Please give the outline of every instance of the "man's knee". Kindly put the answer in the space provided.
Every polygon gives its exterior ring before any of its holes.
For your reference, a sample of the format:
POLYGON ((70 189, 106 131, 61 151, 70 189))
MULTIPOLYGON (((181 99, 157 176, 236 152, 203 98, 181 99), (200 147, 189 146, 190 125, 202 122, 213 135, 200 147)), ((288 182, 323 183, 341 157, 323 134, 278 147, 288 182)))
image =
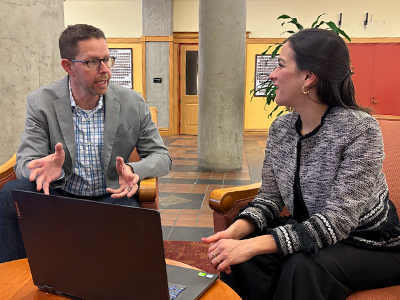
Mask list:
POLYGON ((4 186, 0 191, 1 194, 8 193, 10 193, 12 189, 19 190, 30 191, 34 192, 36 191, 37 193, 36 184, 36 183, 24 178, 25 179, 19 179, 10 181, 4 185, 4 186))
POLYGON ((14 207, 13 202, 11 191, 13 190, 17 190, 32 191, 32 192, 36 191, 36 183, 32 182, 27 179, 21 179, 19 180, 13 180, 6 183, 0 191, 0 207, 1 207, 3 211, 7 208, 14 207))

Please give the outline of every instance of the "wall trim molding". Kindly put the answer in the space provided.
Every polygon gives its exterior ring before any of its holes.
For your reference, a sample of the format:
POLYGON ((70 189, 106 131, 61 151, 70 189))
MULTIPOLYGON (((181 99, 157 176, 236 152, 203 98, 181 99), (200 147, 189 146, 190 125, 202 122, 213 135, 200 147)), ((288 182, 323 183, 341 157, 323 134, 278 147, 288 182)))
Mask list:
POLYGON ((285 38, 247 38, 246 40, 247 44, 270 44, 281 43, 285 41, 287 39, 285 38))
POLYGON ((112 43, 119 44, 117 43, 124 44, 128 44, 132 43, 133 44, 138 44, 142 42, 141 38, 108 38, 106 39, 107 43, 112 43))
MULTIPOLYGON (((351 38, 351 43, 351 44, 364 43, 400 43, 400 37, 379 37, 377 38, 351 38)), ((287 38, 246 38, 247 44, 269 44, 282 43, 287 38)), ((350 43, 345 39, 343 40, 347 43, 350 43)))
POLYGON ((391 120, 400 121, 400 116, 388 115, 372 115, 378 120, 391 120))
MULTIPOLYGON (((376 38, 351 38, 351 44, 360 43, 400 43, 400 37, 380 37, 376 38)), ((350 43, 346 40, 345 39, 346 43, 350 43)))
POLYGON ((161 128, 159 127, 158 129, 161 136, 170 136, 172 135, 169 128, 161 127, 161 128))
MULTIPOLYGON (((108 43, 112 43, 119 44, 117 43, 125 44, 132 43, 137 44, 143 42, 163 42, 186 43, 198 43, 198 32, 174 32, 172 36, 143 36, 139 38, 108 38, 106 39, 108 43)), ((400 43, 400 37, 375 37, 373 38, 351 38, 351 42, 352 44, 357 43, 400 43)), ((247 44, 269 44, 282 43, 286 38, 252 38, 248 36, 250 32, 246 32, 246 40, 247 44)), ((346 43, 350 43, 346 39, 345 41, 346 43)))
POLYGON ((262 129, 244 129, 244 136, 264 136, 268 135, 268 129, 260 128, 262 129))

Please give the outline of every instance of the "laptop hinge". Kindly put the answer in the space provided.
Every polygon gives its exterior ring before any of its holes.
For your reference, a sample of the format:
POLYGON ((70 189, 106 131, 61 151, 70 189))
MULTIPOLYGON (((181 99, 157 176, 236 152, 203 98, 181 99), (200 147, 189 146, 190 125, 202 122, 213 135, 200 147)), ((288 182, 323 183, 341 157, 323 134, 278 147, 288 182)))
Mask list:
POLYGON ((53 286, 44 285, 44 284, 41 286, 39 286, 39 289, 46 292, 51 293, 55 294, 53 293, 55 293, 52 287, 53 286))

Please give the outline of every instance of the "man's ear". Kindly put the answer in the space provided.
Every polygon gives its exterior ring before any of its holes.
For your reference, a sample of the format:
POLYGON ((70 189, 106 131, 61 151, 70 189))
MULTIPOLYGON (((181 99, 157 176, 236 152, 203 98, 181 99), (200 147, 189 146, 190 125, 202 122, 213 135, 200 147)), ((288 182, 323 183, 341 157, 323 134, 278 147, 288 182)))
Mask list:
POLYGON ((66 59, 62 59, 61 64, 64 69, 70 76, 74 76, 74 73, 72 69, 72 62, 70 60, 66 59))
POLYGON ((309 71, 307 71, 306 74, 305 78, 305 82, 311 89, 311 87, 316 85, 317 84, 319 80, 317 79, 319 79, 317 75, 316 74, 309 71))

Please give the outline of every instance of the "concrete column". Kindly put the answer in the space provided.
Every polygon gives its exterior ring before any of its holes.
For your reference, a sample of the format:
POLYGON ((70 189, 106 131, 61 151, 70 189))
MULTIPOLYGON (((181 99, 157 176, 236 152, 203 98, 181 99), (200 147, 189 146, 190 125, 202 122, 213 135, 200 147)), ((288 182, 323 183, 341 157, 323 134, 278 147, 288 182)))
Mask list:
POLYGON ((238 0, 234 1, 228 0, 200 0, 199 7, 199 99, 198 150, 198 165, 203 169, 212 171, 225 172, 240 170, 242 166, 242 156, 244 121, 245 58, 246 38, 246 0, 238 0))
POLYGON ((25 104, 28 94, 41 86, 62 78, 65 73, 61 66, 58 44, 58 38, 64 27, 63 0, 15 0, 13 1, 0 1, 1 8, 0 13, 0 64, 1 68, 0 75, 0 159, 0 165, 7 161, 16 151, 20 143, 20 136, 23 130, 26 112, 25 104))
MULTIPOLYGON (((146 101, 149 106, 157 107, 158 111, 157 120, 158 118, 158 127, 169 128, 169 41, 161 42, 146 42, 145 70, 146 74, 146 101), (155 83, 153 78, 161 78, 161 83, 155 83)), ((145 36, 173 36, 173 0, 142 0, 142 34, 145 36)))

